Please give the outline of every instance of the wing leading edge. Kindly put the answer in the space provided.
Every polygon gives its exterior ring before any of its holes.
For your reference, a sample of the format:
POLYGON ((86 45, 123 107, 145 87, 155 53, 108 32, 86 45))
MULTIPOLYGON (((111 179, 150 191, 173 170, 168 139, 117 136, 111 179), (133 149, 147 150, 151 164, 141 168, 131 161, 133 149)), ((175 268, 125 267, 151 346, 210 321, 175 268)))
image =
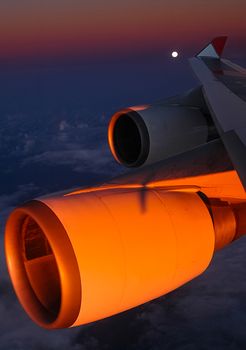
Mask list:
POLYGON ((221 55, 226 41, 226 37, 220 37, 215 39, 210 43, 195 57, 190 60, 191 65, 195 73, 202 84, 204 96, 212 117, 226 149, 239 176, 245 189, 246 189, 246 70, 227 60, 221 59, 221 55))

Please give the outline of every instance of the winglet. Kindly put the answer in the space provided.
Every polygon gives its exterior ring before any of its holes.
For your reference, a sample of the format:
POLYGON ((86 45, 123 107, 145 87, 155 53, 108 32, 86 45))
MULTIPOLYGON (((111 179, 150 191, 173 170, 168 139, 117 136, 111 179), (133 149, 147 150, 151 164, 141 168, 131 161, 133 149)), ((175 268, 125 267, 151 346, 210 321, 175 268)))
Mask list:
POLYGON ((220 59, 222 55, 227 39, 227 36, 220 36, 222 37, 217 37, 212 40, 209 44, 196 55, 196 57, 207 57, 220 59))

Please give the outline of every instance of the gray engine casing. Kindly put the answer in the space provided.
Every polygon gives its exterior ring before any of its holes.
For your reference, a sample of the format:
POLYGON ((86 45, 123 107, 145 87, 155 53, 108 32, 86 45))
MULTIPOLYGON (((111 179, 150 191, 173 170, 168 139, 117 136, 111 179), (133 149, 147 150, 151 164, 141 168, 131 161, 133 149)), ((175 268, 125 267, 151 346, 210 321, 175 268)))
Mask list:
POLYGON ((153 105, 132 107, 122 110, 113 115, 110 122, 108 132, 108 138, 111 151, 114 157, 118 162, 127 167, 136 167, 153 163, 193 148, 207 142, 209 134, 209 127, 207 118, 198 107, 176 105, 157 104, 153 105))

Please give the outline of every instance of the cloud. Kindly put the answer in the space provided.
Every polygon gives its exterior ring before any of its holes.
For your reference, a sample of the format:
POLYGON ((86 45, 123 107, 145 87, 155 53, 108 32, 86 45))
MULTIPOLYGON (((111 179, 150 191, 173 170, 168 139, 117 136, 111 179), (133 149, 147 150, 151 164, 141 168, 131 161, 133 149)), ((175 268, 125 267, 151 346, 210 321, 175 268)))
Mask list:
POLYGON ((59 129, 60 131, 64 131, 64 130, 69 128, 69 125, 66 120, 62 120, 59 124, 59 129))
POLYGON ((6 194, 0 195, 0 211, 5 211, 9 212, 12 207, 17 205, 20 203, 32 198, 36 193, 40 191, 40 190, 37 186, 32 183, 31 183, 23 185, 19 185, 16 191, 10 194, 6 194))
POLYGON ((41 163, 47 165, 57 165, 72 166, 73 170, 81 173, 88 172, 94 172, 98 174, 106 174, 110 173, 113 167, 116 168, 111 156, 107 150, 102 148, 103 149, 80 149, 51 151, 47 151, 43 153, 27 158, 22 162, 22 166, 32 163, 41 163))

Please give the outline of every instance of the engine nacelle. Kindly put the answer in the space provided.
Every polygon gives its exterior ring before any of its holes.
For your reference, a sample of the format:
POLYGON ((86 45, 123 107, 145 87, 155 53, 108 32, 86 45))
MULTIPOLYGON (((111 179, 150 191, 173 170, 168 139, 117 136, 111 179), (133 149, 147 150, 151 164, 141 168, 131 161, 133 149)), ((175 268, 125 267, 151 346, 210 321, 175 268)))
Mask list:
POLYGON ((210 262, 214 251, 215 237, 212 219, 206 205, 197 193, 169 192, 161 190, 146 190, 147 210, 143 211, 140 204, 141 196, 141 189, 123 189, 122 188, 78 194, 58 195, 29 202, 13 211, 8 220, 6 228, 5 246, 8 267, 15 291, 23 307, 33 320, 43 327, 50 328, 70 327, 83 324, 107 317, 131 308, 167 293, 197 276, 205 270, 210 262))
POLYGON ((209 128, 208 121, 200 109, 196 107, 177 105, 157 105, 133 107, 122 110, 113 115, 110 122, 108 130, 108 140, 111 151, 114 157, 118 162, 127 167, 138 167, 142 165, 150 164, 188 150, 207 142, 209 134, 209 128))

